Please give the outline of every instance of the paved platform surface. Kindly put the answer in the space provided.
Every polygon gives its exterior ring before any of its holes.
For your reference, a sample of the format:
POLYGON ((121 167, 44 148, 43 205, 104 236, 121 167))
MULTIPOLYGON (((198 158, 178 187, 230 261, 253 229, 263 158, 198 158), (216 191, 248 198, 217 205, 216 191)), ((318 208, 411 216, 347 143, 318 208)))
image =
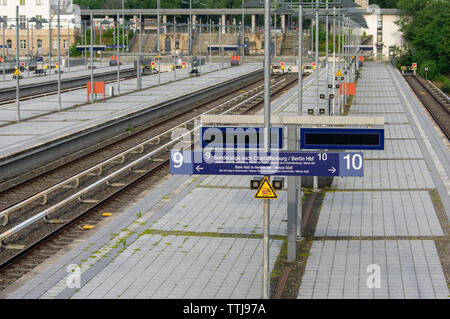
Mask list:
MULTIPOLYGON (((145 109, 174 98, 209 87, 230 79, 236 78, 261 68, 261 64, 246 64, 237 67, 221 69, 221 64, 213 64, 211 73, 211 68, 208 64, 201 67, 202 76, 188 79, 188 69, 176 71, 177 81, 174 81, 174 72, 161 73, 160 82, 165 85, 158 86, 158 74, 143 77, 142 91, 136 91, 136 79, 122 80, 120 84, 121 94, 128 93, 120 96, 108 99, 104 102, 86 104, 86 90, 76 90, 62 94, 62 112, 57 112, 58 95, 53 95, 21 102, 21 115, 24 120, 16 123, 16 107, 14 103, 0 106, 0 158, 12 155, 22 150, 94 126, 100 125, 109 120, 140 110, 145 109)), ((117 93, 117 83, 109 84, 115 87, 117 93)))
MULTIPOLYGON (((20 81, 20 86, 25 86, 25 85, 41 83, 47 81, 57 80, 58 76, 54 69, 50 70, 47 70, 47 75, 41 76, 34 75, 34 71, 27 72, 26 70, 20 73, 24 77, 20 81)), ((90 75, 90 69, 88 69, 89 63, 85 65, 74 66, 69 69, 65 68, 62 69, 61 78, 63 80, 76 77, 90 75)), ((5 81, 3 81, 2 69, 0 66, 0 89, 5 88, 15 88, 17 80, 13 78, 13 74, 5 74, 5 81)), ((117 71, 117 67, 111 67, 106 63, 94 62, 94 73, 101 73, 113 71, 117 71)), ((133 64, 123 64, 119 67, 123 70, 128 70, 134 68, 133 64)))
MULTIPOLYGON (((361 178, 336 178, 331 189, 323 190, 323 204, 317 212, 313 235, 309 238, 311 249, 301 258, 307 258, 305 271, 299 284, 297 298, 448 298, 449 293, 443 265, 448 265, 448 213, 446 203, 448 190, 442 176, 448 158, 439 158, 440 164, 431 156, 424 140, 428 139, 437 155, 443 150, 421 119, 421 110, 414 99, 405 99, 400 92, 407 91, 390 65, 379 63, 366 63, 359 80, 358 103, 350 108, 350 116, 362 109, 363 96, 372 96, 370 87, 382 92, 384 86, 398 96, 399 106, 394 100, 385 102, 386 112, 393 110, 406 118, 406 122, 388 122, 385 129, 394 130, 390 126, 407 125, 414 135, 410 137, 386 136, 386 150, 365 152, 365 176, 361 178), (380 286, 368 287, 368 280, 377 266, 380 272, 380 286), (417 127, 410 118, 415 116, 419 118, 417 127), (383 81, 378 81, 374 74, 383 75, 383 81), (426 139, 422 138, 418 131, 424 132, 426 139), (405 107, 409 103, 413 113, 405 107)), ((4 297, 18 298, 260 298, 262 277, 262 202, 252 198, 253 192, 248 189, 249 176, 169 176, 162 185, 141 199, 94 234, 47 266, 17 290, 8 292, 4 297), (68 287, 67 282, 73 265, 81 268, 81 284, 79 288, 68 287)), ((280 198, 272 201, 271 222, 271 234, 276 235, 270 242, 270 266, 273 270, 287 235, 286 193, 283 189, 278 194, 280 198)), ((296 87, 272 103, 273 111, 278 114, 296 112, 296 87)), ((310 77, 305 84, 305 96, 313 95, 310 77)), ((381 115, 378 108, 367 109, 367 114, 381 115)))

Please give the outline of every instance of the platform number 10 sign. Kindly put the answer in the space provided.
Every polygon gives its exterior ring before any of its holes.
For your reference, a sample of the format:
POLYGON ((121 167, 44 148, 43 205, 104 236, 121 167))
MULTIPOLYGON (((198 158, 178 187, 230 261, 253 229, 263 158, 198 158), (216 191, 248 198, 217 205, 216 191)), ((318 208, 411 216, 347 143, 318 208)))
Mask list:
POLYGON ((341 153, 340 160, 340 168, 341 174, 339 175, 346 176, 362 176, 361 172, 363 169, 363 154, 362 152, 359 152, 355 153, 341 153))

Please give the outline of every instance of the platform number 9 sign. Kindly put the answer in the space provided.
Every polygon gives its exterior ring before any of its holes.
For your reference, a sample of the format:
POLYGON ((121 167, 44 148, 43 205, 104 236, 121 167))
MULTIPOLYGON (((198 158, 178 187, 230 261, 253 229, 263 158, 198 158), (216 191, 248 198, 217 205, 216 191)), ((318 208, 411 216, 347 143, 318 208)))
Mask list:
POLYGON ((179 152, 174 152, 171 157, 172 158, 173 166, 173 167, 178 168, 180 168, 183 164, 183 154, 179 152))

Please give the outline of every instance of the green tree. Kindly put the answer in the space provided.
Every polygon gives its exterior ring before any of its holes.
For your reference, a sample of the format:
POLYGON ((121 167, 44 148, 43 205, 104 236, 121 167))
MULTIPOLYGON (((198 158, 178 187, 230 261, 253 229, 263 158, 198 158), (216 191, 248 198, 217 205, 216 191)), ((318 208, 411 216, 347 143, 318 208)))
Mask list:
POLYGON ((428 65, 430 69, 429 78, 436 79, 442 76, 450 73, 450 39, 448 35, 450 34, 450 1, 428 0, 399 0, 398 5, 399 9, 403 10, 398 23, 406 41, 406 49, 401 60, 411 62, 417 62, 419 66, 419 74, 424 75, 422 67, 424 63, 428 65))

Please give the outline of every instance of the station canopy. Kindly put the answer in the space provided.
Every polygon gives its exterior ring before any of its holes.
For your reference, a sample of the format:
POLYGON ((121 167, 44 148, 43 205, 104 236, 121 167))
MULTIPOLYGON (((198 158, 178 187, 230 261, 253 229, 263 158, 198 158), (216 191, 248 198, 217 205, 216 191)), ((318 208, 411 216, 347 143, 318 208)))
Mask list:
MULTIPOLYGON (((328 10, 332 11, 334 6, 335 7, 342 12, 343 11, 346 17, 350 18, 352 22, 352 26, 356 27, 369 28, 361 11, 357 8, 361 6, 351 0, 329 0, 328 5, 328 10)), ((298 8, 300 1, 284 2, 280 0, 271 1, 273 8, 276 4, 276 9, 270 11, 274 14, 298 15, 298 8)), ((315 17, 316 1, 309 2, 304 2, 300 3, 303 5, 303 17, 306 19, 311 19, 315 17)), ((244 8, 259 8, 264 7, 264 0, 249 0, 244 3, 244 8)), ((320 9, 325 9, 327 4, 326 2, 321 1, 319 4, 320 9)), ((319 16, 319 20, 324 21, 325 17, 323 15, 319 16)))

